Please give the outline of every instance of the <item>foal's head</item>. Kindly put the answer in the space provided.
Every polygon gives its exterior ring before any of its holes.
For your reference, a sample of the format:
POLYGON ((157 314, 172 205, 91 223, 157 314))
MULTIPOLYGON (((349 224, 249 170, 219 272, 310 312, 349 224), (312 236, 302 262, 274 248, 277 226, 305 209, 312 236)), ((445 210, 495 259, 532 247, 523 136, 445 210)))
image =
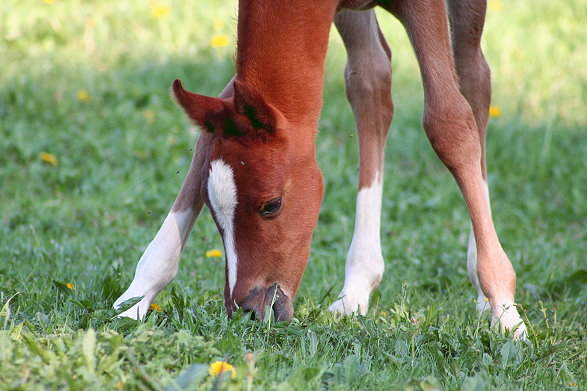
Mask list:
POLYGON ((173 89, 176 100, 194 122, 210 135, 206 162, 202 170, 203 184, 201 189, 203 197, 212 214, 223 239, 226 257, 225 307, 230 316, 235 309, 235 304, 247 311, 254 311, 259 318, 264 318, 267 306, 272 307, 277 320, 290 320, 293 314, 293 300, 308 260, 312 232, 317 222, 323 191, 322 177, 315 158, 314 129, 309 136, 308 129, 297 129, 250 84, 235 80, 233 97, 226 99, 207 97, 183 90, 180 82, 176 79, 173 89))

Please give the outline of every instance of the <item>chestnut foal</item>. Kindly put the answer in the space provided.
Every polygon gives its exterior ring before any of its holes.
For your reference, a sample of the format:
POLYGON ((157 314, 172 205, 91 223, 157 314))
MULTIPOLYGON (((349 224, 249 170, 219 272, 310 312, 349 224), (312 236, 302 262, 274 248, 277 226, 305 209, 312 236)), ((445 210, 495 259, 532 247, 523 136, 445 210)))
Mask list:
POLYGON ((330 308, 332 312, 366 314, 371 293, 380 282, 384 268, 380 242, 380 217, 383 180, 384 146, 392 118, 390 50, 378 26, 372 7, 379 5, 394 14, 406 28, 420 66, 425 95, 423 126, 434 150, 456 179, 466 202, 472 221, 467 263, 469 275, 478 292, 478 310, 490 307, 495 327, 512 330, 516 337, 525 337, 525 327, 514 304, 515 272, 499 241, 491 218, 485 160, 485 136, 490 98, 490 70, 479 47, 486 8, 485 0, 448 0, 448 13, 443 0, 400 0, 388 1, 334 0, 310 1, 240 0, 236 75, 217 99, 185 91, 177 79, 172 86, 176 101, 196 124, 204 129, 197 143, 191 167, 167 218, 140 260, 132 284, 116 302, 115 307, 135 296, 143 299, 120 316, 144 317, 153 299, 176 275, 181 251, 204 204, 210 209, 223 239, 226 255, 224 300, 229 317, 237 305, 263 319, 267 307, 271 307, 277 320, 289 320, 293 315, 293 301, 308 259, 312 234, 318 219, 324 184, 316 161, 314 140, 322 102, 324 63, 330 28, 333 20, 346 46, 348 58, 345 74, 347 95, 355 116, 360 148, 360 165, 355 230, 346 263, 345 283, 338 300, 330 308))

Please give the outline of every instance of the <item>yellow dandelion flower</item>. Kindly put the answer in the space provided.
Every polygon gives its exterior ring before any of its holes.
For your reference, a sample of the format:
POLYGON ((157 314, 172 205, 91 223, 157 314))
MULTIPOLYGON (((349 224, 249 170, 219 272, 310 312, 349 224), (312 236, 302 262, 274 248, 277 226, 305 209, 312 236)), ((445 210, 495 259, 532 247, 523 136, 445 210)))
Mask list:
POLYGON ((121 381, 120 381, 116 383, 116 389, 121 390, 123 389, 124 385, 125 384, 121 381))
POLYGON ((54 0, 43 0, 44 3, 48 4, 52 4, 56 1, 54 0))
POLYGON ((154 118, 155 116, 153 110, 149 109, 147 109, 143 111, 143 115, 145 119, 146 119, 148 123, 152 123, 154 122, 154 118))
POLYGON ((210 364, 209 370, 209 374, 213 376, 217 376, 224 372, 231 372, 231 378, 234 378, 236 375, 236 371, 232 365, 228 363, 221 361, 217 361, 210 364))
POLYGON ((67 283, 66 285, 68 289, 72 290, 76 290, 75 285, 71 283, 67 283))
POLYGON ((91 98, 89 93, 86 89, 82 89, 78 91, 77 97, 79 101, 85 102, 89 101, 91 98))
POLYGON ((229 45, 230 41, 230 38, 225 34, 217 34, 212 37, 212 38, 210 42, 211 47, 216 48, 224 47, 229 45))
POLYGON ((159 313, 162 311, 162 307, 158 304, 151 304, 149 308, 150 310, 155 311, 159 313))
POLYGON ((224 21, 220 19, 214 19, 212 23, 213 29, 219 31, 223 29, 224 27, 224 21))
POLYGON ((166 16, 170 14, 171 10, 171 6, 168 4, 158 2, 154 2, 156 3, 151 4, 150 8, 151 10, 151 17, 155 19, 158 19, 166 16))
POLYGON ((501 110, 499 106, 495 106, 491 105, 489 109, 489 116, 492 117, 497 117, 501 116, 501 110))
POLYGON ((54 167, 58 166, 58 159, 53 154, 45 152, 41 152, 39 156, 40 156, 41 161, 49 164, 54 167))
POLYGON ((487 6, 488 10, 491 11, 501 11, 503 7, 503 4, 501 0, 489 0, 487 6))
POLYGON ((212 249, 207 251, 206 252, 206 258, 219 258, 223 255, 221 251, 217 249, 212 249))

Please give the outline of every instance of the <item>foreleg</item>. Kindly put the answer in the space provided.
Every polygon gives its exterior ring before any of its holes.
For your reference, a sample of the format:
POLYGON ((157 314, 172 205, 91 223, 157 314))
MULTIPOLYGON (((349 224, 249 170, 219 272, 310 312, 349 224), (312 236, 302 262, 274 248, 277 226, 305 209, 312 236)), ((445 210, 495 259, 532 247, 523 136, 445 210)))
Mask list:
MULTIPOLYGON (((123 302, 135 297, 143 297, 140 301, 130 308, 119 315, 121 317, 144 318, 152 302, 160 291, 164 289, 173 279, 177 275, 179 261, 183 248, 202 209, 204 204, 202 192, 202 173, 207 157, 211 135, 207 133, 202 133, 197 143, 189 170, 176 199, 162 226, 140 259, 136 269, 134 278, 127 290, 115 301, 114 308, 118 309, 123 302)), ((232 79, 219 97, 225 98, 233 94, 232 79)))

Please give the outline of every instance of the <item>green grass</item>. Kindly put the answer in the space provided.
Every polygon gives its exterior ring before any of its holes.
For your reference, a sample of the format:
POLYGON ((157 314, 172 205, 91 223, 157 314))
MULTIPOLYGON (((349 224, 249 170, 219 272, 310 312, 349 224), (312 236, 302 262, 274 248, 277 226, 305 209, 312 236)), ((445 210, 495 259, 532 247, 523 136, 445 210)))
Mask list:
POLYGON ((587 10, 574 1, 492 2, 483 43, 493 72, 494 102, 504 113, 490 122, 488 155, 494 219, 503 244, 518 273, 517 299, 530 326, 528 342, 516 342, 489 329, 489 319, 474 312, 474 290, 468 281, 465 258, 468 224, 466 209, 454 181, 434 155, 420 127, 422 94, 415 60, 402 27, 388 15, 380 13, 381 24, 394 51, 394 94, 396 113, 387 149, 385 194, 382 238, 387 270, 367 316, 336 319, 326 309, 342 288, 345 256, 352 237, 357 159, 355 132, 342 81, 344 50, 334 32, 327 62, 325 100, 318 139, 319 161, 326 177, 326 195, 309 262, 296 301, 296 318, 290 324, 261 323, 237 316, 229 321, 222 306, 223 261, 205 258, 205 251, 223 245, 208 212, 203 213, 185 250, 177 279, 156 299, 163 312, 152 312, 144 322, 116 319, 111 304, 130 283, 138 259, 160 225, 188 169, 196 133, 168 96, 171 80, 180 77, 188 89, 215 96, 232 76, 236 2, 173 2, 170 14, 154 20, 149 2, 57 0, 51 5, 38 0, 4 0, 0 6, 0 331, 0 390, 91 389, 163 390, 168 389, 413 389, 584 389, 587 385, 586 301, 587 207, 587 56, 585 52, 587 10), (236 378, 207 376, 208 365, 215 360, 226 360, 236 367, 236 378), (221 32, 232 38, 228 47, 212 48, 209 39, 221 32), (52 153, 59 160, 56 168, 40 160, 40 152, 52 153), (78 100, 79 90, 86 90, 90 100, 78 100))

